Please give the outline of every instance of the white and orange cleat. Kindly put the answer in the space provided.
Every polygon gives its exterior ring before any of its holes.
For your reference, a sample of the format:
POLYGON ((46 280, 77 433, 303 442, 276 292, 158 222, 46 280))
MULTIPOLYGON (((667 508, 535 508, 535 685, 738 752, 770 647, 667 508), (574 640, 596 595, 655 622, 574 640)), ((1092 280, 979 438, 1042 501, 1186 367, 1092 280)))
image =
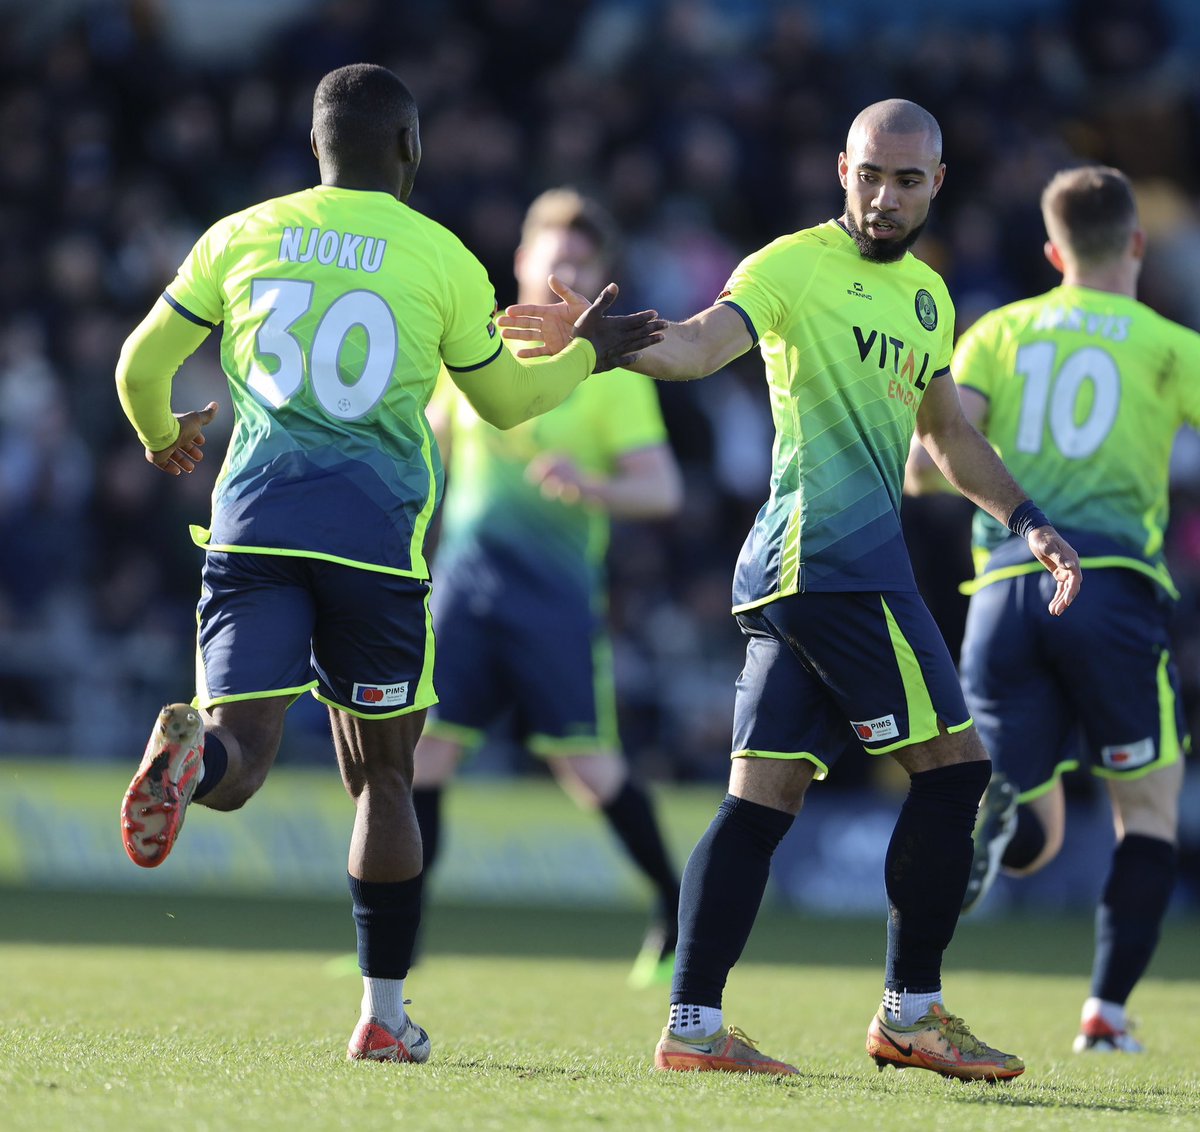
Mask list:
POLYGON ((359 1022, 348 1044, 347 1060, 359 1060, 424 1063, 430 1057, 431 1041, 426 1031, 406 1016, 403 1029, 398 1033, 375 1018, 364 1019, 359 1022))
POLYGON ((795 1075, 799 1073, 795 1067, 761 1053, 753 1040, 737 1027, 732 1026, 708 1036, 696 1039, 685 1039, 665 1028, 655 1051, 653 1069, 690 1072, 703 1071, 719 1071, 739 1073, 762 1073, 782 1076, 795 1075))
POLYGON ((185 813, 199 780, 204 744, 204 723, 199 711, 186 704, 174 704, 162 708, 147 744, 140 766, 124 796, 121 807, 122 838, 127 854, 136 865, 149 868, 157 866, 169 855, 183 822, 185 813))

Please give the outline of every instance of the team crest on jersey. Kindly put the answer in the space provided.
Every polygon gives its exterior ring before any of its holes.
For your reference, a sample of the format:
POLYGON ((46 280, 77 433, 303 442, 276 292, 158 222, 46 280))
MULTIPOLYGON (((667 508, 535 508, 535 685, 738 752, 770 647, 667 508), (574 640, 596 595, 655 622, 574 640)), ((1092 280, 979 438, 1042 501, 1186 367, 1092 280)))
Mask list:
POLYGON ((926 330, 932 332, 938 324, 938 316, 935 302, 931 294, 923 288, 917 291, 915 298, 915 310, 919 321, 926 330))
POLYGON ((1152 762, 1155 757, 1155 746, 1152 738, 1148 737, 1133 743, 1121 744, 1101 747, 1101 760, 1106 767, 1115 770, 1127 770, 1142 767, 1152 762))
POLYGON ((865 743, 879 741, 898 737, 900 733, 894 714, 889 714, 882 717, 865 721, 851 721, 851 726, 860 740, 865 743))
POLYGON ((409 701, 409 681, 399 683, 386 685, 354 683, 352 691, 352 703, 372 707, 402 707, 409 701))

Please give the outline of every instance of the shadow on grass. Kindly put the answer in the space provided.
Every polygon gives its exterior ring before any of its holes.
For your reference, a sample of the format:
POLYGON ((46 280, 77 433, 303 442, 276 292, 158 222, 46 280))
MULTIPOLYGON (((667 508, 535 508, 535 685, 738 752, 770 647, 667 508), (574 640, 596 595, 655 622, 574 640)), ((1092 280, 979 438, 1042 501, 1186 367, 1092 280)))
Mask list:
MULTIPOLYGON (((348 899, 230 898, 163 893, 75 892, 0 888, 0 943, 29 943, 341 952, 350 953, 356 946, 348 899)), ((425 914, 423 949, 429 954, 632 960, 646 925, 644 914, 628 909, 433 906, 425 914)), ((1090 967, 1093 934, 1090 919, 1037 916, 961 923, 947 958, 957 969, 1079 975, 1090 967)), ((742 962, 747 963, 803 963, 880 969, 884 960, 884 920, 838 919, 765 909, 760 915, 742 962)), ((1195 918, 1170 918, 1150 974, 1155 978, 1189 980, 1195 978, 1195 942, 1200 924, 1195 918)))

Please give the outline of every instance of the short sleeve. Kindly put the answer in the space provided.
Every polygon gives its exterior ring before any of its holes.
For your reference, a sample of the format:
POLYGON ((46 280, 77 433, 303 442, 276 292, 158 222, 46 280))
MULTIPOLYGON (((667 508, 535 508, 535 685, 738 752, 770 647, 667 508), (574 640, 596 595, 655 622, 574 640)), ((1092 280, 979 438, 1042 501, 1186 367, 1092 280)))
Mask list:
POLYGON ((458 372, 465 372, 480 368, 494 359, 502 348, 502 340, 494 320, 496 309, 495 293, 484 268, 477 258, 458 242, 448 243, 443 265, 446 275, 447 310, 441 349, 442 360, 448 369, 458 372))
POLYGON ((994 394, 998 357, 996 338, 997 330, 995 321, 985 317, 971 326, 963 335, 953 353, 952 368, 954 379, 961 387, 973 389, 991 400, 994 394))
POLYGON ((1176 341, 1172 344, 1177 357, 1180 410, 1181 421, 1195 428, 1200 428, 1200 335, 1189 328, 1175 324, 1176 341))
POLYGON ((808 279, 797 279, 795 255, 785 255, 786 244, 776 241, 744 259, 736 268, 717 300, 731 305, 744 318, 755 344, 764 334, 782 325, 787 311, 807 286, 808 279))
POLYGON ((944 374, 951 365, 955 347, 955 336, 956 312, 948 291, 944 287, 941 291, 944 306, 940 320, 940 327, 942 334, 935 375, 944 374))
POLYGON ((226 217, 215 224, 199 239, 181 265, 174 279, 164 292, 164 298, 179 313, 189 320, 211 328, 224 321, 224 302, 221 272, 221 257, 230 239, 236 217, 226 217))

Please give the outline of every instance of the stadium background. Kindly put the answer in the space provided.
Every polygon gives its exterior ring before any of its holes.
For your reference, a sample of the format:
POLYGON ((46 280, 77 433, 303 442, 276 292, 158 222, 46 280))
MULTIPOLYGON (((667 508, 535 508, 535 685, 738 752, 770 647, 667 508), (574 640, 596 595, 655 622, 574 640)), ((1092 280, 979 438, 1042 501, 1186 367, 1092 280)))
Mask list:
MULTIPOLYGON (((1054 283, 1042 259, 1038 191, 1051 171, 1081 157, 1115 163, 1134 176, 1151 245, 1141 296, 1159 311, 1200 329, 1200 222, 1192 191, 1200 170, 1200 35, 1187 0, 914 0, 892 14, 859 0, 834 4, 693 0, 460 0, 440 3, 343 0, 0 0, 0 820, 0 880, 46 886, 132 884, 111 813, 157 706, 190 690, 198 557, 186 524, 204 520, 216 459, 181 481, 151 474, 115 400, 111 375, 121 340, 162 289, 196 236, 217 216, 316 179, 307 141, 312 86, 328 68, 363 59, 392 66, 418 96, 425 154, 412 205, 455 230, 487 265, 502 304, 512 298, 511 256, 524 206, 544 187, 571 182, 606 201, 627 233, 621 302, 680 318, 710 303, 737 260, 776 235, 823 220, 841 208, 833 164, 851 117, 866 102, 898 94, 922 102, 942 121, 949 175, 918 251, 947 277, 963 329, 980 311, 1054 283), (37 830, 70 814, 70 835, 47 847, 37 830)), ((687 475, 687 505, 678 520, 616 529, 611 597, 623 731, 636 772, 660 786, 680 854, 695 840, 725 777, 733 683, 743 647, 727 608, 731 564, 766 487, 771 427, 756 353, 706 382, 660 388, 672 441, 687 475)), ((440 882, 450 895, 632 901, 639 894, 599 830, 541 789, 537 766, 502 743, 491 745, 464 786, 463 834, 440 882), (528 790, 497 785, 489 774, 532 777, 528 790), (538 831, 533 841, 511 842, 514 825, 538 831)), ((322 708, 304 701, 293 709, 277 775, 255 806, 262 820, 192 821, 175 874, 154 883, 283 891, 339 888, 346 816, 330 757, 322 708)), ((800 905, 874 907, 896 780, 866 760, 848 760, 814 800, 775 870, 778 893, 800 905), (824 888, 801 863, 817 854, 825 869, 824 888)), ((1189 436, 1177 448, 1168 557, 1183 592, 1176 640, 1193 730, 1200 730, 1200 442, 1189 436)), ((928 599, 953 645, 961 630, 969 506, 948 497, 905 506, 911 547, 928 599)), ((1083 778, 1072 783, 1073 833, 1063 860, 1005 900, 1088 905, 1111 837, 1101 799, 1083 778)), ((228 401, 212 341, 181 372, 176 406, 228 401)), ((1200 779, 1192 768, 1185 798, 1185 869, 1178 902, 1200 904, 1200 779)), ((211 440, 220 449, 231 419, 226 411, 211 440)))

